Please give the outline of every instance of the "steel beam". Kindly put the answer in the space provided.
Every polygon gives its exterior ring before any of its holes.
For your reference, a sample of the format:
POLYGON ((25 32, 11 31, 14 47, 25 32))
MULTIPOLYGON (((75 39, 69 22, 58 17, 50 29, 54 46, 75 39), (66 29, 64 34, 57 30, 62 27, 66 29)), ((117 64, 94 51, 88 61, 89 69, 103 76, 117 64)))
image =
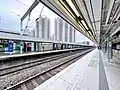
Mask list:
POLYGON ((30 14, 31 11, 38 5, 40 0, 35 0, 34 2, 27 11, 23 16, 21 19, 21 22, 26 18, 28 14, 30 14))
POLYGON ((111 37, 115 34, 120 30, 120 27, 119 27, 115 30, 114 31, 110 36, 111 37))
POLYGON ((106 26, 107 24, 111 13, 115 0, 110 0, 110 3, 108 12, 106 20, 106 24, 105 22, 106 26))

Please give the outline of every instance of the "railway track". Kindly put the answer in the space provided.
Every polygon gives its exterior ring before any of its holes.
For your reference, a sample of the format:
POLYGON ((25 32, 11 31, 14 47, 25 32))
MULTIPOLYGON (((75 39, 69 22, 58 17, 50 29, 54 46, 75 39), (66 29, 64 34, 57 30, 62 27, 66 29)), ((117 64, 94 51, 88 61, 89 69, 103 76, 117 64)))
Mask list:
POLYGON ((58 59, 66 57, 66 56, 75 54, 81 51, 75 51, 77 52, 67 53, 62 54, 49 57, 35 60, 30 62, 25 63, 17 65, 15 65, 5 68, 0 69, 0 76, 2 76, 10 74, 17 72, 21 70, 25 70, 25 69, 33 67, 38 65, 52 61, 58 60, 58 59))
POLYGON ((56 65, 53 66, 55 67, 52 67, 46 70, 31 77, 16 84, 5 89, 6 90, 32 90, 36 87, 42 83, 56 74, 65 68, 72 63, 76 61, 80 58, 87 53, 91 51, 92 50, 87 50, 85 51, 75 55, 74 57, 67 58, 67 59, 63 61, 65 62, 62 62, 56 65))

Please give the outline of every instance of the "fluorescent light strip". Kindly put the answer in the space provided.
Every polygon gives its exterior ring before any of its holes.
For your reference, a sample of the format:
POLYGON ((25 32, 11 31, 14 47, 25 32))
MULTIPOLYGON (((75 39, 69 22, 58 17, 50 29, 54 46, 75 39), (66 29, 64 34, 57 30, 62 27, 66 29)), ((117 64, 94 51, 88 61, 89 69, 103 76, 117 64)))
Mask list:
POLYGON ((79 12, 78 12, 73 3, 71 0, 66 0, 67 2, 70 6, 74 12, 77 16, 78 18, 80 16, 79 12))
POLYGON ((92 37, 95 41, 95 38, 92 34, 92 37))
MULTIPOLYGON (((72 15, 72 18, 76 21, 76 19, 72 12, 70 10, 62 0, 58 0, 59 2, 64 8, 68 13, 71 17, 72 15)), ((82 28, 86 29, 81 23, 80 21, 77 22, 82 28)), ((85 29, 85 31, 86 31, 86 30, 85 29)))
POLYGON ((92 36, 93 36, 91 33, 91 31, 88 31, 89 35, 92 36))
POLYGON ((92 34, 91 31, 88 31, 89 35, 95 40, 95 38, 92 34))
POLYGON ((88 28, 84 20, 81 20, 81 22, 88 31, 88 28))
POLYGON ((91 31, 88 31, 88 35, 89 34, 91 38, 95 40, 94 36, 92 35, 91 31))
POLYGON ((67 12, 75 19, 75 17, 72 13, 64 3, 62 0, 58 0, 67 12))
MULTIPOLYGON (((80 17, 80 15, 76 8, 75 7, 72 1, 70 0, 66 0, 66 1, 69 5, 76 15, 78 17, 80 17)), ((58 0, 69 13, 70 14, 74 17, 75 20, 75 17, 71 11, 69 9, 64 3, 62 0, 58 0)), ((80 24, 80 26, 88 30, 88 28, 85 22, 83 21, 85 20, 80 20, 82 21, 78 21, 78 24, 80 24), (81 26, 81 24, 82 24, 82 25, 81 26)), ((86 31, 86 30, 85 29, 85 31, 86 31)))
POLYGON ((89 36, 94 40, 93 34, 92 36, 88 31, 89 36))
MULTIPOLYGON (((65 10, 66 10, 69 15, 79 24, 82 28, 86 29, 81 23, 80 21, 76 21, 76 19, 72 12, 70 10, 62 0, 58 0, 58 1, 62 6, 64 9, 65 10)), ((85 29, 84 32, 86 31, 87 32, 85 29)))

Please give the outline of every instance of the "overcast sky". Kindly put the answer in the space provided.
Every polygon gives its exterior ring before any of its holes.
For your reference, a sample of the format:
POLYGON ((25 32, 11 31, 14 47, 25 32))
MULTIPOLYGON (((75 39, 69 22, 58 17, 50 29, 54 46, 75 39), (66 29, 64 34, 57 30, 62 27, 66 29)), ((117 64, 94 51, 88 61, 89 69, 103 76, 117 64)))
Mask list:
MULTIPOLYGON (((0 29, 4 29, 20 32, 20 19, 25 12, 26 12, 29 7, 34 1, 35 0, 0 0, 0 29)), ((40 12, 43 6, 44 5, 40 4, 33 10, 35 11, 32 11, 29 23, 28 22, 28 26, 32 27, 30 28, 33 29, 35 28, 35 20, 38 16, 39 17, 40 12)), ((43 17, 47 17, 51 19, 52 23, 51 30, 51 36, 52 34, 53 33, 54 33, 53 27, 54 29, 53 23, 55 18, 58 17, 58 16, 46 7, 44 7, 43 11, 41 16, 43 17)), ((77 31, 76 32, 76 40, 77 42, 86 41, 91 41, 89 40, 84 36, 77 31)), ((24 22, 24 26, 22 27, 25 27, 27 25, 28 17, 27 17, 24 22)))

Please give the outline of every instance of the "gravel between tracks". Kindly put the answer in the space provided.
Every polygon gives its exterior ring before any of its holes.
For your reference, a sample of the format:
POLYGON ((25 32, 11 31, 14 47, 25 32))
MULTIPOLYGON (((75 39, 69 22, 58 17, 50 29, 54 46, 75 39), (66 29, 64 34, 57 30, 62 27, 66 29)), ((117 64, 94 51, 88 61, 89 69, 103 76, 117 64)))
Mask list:
POLYGON ((60 55, 62 54, 58 54, 56 55, 51 55, 49 56, 47 55, 43 57, 39 57, 35 59, 34 58, 28 59, 26 59, 22 60, 24 59, 20 60, 13 60, 15 61, 11 60, 6 62, 7 61, 1 62, 0 63, 0 69, 3 68, 5 68, 13 65, 17 65, 30 62, 30 61, 39 60, 46 58, 48 58, 54 56, 60 55))
POLYGON ((53 66, 58 64, 64 61, 64 60, 68 60, 67 59, 77 55, 78 54, 80 54, 78 53, 74 55, 72 55, 64 58, 58 59, 60 60, 48 62, 37 66, 33 67, 23 70, 16 72, 13 74, 11 74, 3 76, 0 77, 0 90, 4 90, 4 88, 8 87, 17 83, 32 76, 33 75, 38 74, 36 73, 44 72, 42 71, 49 69, 47 68, 53 67, 53 66))

